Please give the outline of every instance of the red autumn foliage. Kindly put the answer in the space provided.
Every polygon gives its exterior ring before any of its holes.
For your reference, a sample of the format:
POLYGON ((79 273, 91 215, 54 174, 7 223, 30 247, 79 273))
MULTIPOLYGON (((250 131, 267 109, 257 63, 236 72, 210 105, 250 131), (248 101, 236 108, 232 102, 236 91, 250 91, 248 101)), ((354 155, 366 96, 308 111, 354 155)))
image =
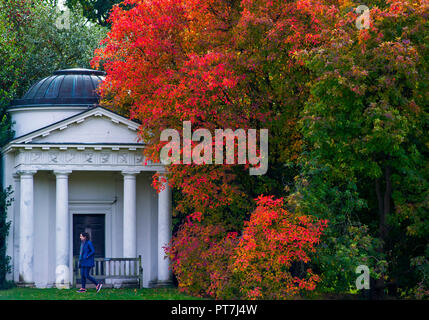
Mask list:
MULTIPOLYGON (((324 40, 325 27, 337 13, 336 9, 320 0, 277 1, 257 0, 227 1, 217 0, 124 0, 126 7, 115 6, 110 16, 111 30, 93 60, 92 65, 97 68, 102 64, 108 75, 100 90, 106 104, 142 122, 140 136, 147 145, 144 153, 150 160, 158 161, 160 150, 167 143, 160 141, 160 131, 169 128, 182 132, 183 121, 192 121, 192 129, 205 128, 213 131, 217 128, 245 129, 252 128, 270 128, 277 106, 286 105, 288 116, 284 123, 274 125, 282 131, 275 144, 279 146, 280 159, 295 160, 301 145, 296 123, 305 93, 306 81, 298 71, 302 63, 296 60, 295 53, 298 49, 310 48, 324 40)), ((230 165, 196 166, 195 165, 169 165, 169 182, 171 186, 179 189, 183 196, 178 203, 177 210, 183 212, 200 212, 210 214, 246 196, 230 165)))
POLYGON ((309 253, 315 252, 315 246, 319 243, 321 234, 327 225, 327 220, 316 221, 312 216, 299 216, 288 211, 284 207, 283 198, 275 199, 271 196, 259 196, 257 200, 257 207, 250 217, 250 221, 246 222, 242 237, 237 247, 232 267, 234 272, 239 278, 239 287, 243 296, 248 299, 285 299, 290 298, 303 291, 310 291, 315 290, 319 277, 307 268, 305 277, 300 278, 291 274, 292 263, 310 263, 309 253))
POLYGON ((310 263, 309 254, 315 251, 315 246, 319 243, 320 237, 327 224, 326 220, 315 221, 312 217, 295 215, 284 209, 283 199, 274 200, 271 196, 260 196, 257 200, 258 207, 252 214, 244 229, 242 237, 238 239, 236 233, 227 233, 222 226, 207 225, 201 224, 201 214, 192 215, 173 238, 171 245, 166 250, 172 260, 172 269, 179 281, 179 287, 182 291, 199 296, 210 296, 214 298, 227 299, 235 298, 244 299, 284 299, 291 298, 301 292, 314 290, 320 278, 309 269, 307 270, 304 277, 292 276, 291 269, 293 263, 310 263))
POLYGON ((219 225, 203 225, 201 222, 201 214, 197 213, 188 217, 186 222, 182 225, 169 246, 165 251, 171 260, 171 267, 177 278, 179 285, 179 290, 196 296, 222 298, 229 287, 231 274, 229 271, 230 260, 238 241, 236 233, 226 233, 224 228, 219 225))

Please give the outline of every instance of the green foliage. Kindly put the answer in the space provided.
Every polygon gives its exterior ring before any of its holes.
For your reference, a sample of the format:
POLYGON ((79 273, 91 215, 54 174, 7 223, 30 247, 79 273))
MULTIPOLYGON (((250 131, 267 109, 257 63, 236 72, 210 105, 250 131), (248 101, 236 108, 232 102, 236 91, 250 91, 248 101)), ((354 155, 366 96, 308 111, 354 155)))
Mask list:
POLYGON ((426 249, 426 253, 425 256, 419 256, 411 259, 410 267, 414 267, 419 276, 420 281, 418 283, 416 287, 412 289, 412 293, 414 298, 420 299, 429 297, 429 244, 426 249))
POLYGON ((325 249, 317 253, 318 268, 323 271, 325 289, 338 292, 350 289, 354 284, 353 269, 360 264, 369 265, 375 277, 386 280, 394 286, 411 287, 416 284, 416 273, 411 276, 408 270, 412 257, 421 256, 428 236, 428 145, 427 127, 428 111, 427 45, 423 45, 423 39, 428 39, 427 24, 419 10, 423 10, 424 6, 413 8, 404 0, 402 15, 391 14, 395 9, 388 6, 384 14, 377 12, 372 16, 373 26, 367 31, 356 32, 352 24, 342 30, 333 30, 333 40, 321 47, 301 54, 315 78, 311 83, 310 96, 302 113, 301 124, 305 150, 300 160, 303 170, 298 179, 297 190, 290 198, 290 203, 303 212, 310 212, 333 220, 333 227, 324 242, 325 249))
POLYGON ((24 65, 20 77, 20 83, 18 96, 23 94, 34 82, 44 77, 51 75, 53 71, 61 69, 81 67, 79 68, 89 68, 91 59, 94 51, 108 30, 97 25, 88 24, 78 9, 70 12, 70 18, 64 20, 64 24, 60 29, 57 27, 62 17, 62 13, 57 10, 57 8, 43 2, 40 2, 32 7, 31 12, 33 18, 30 24, 23 32, 22 41, 20 44, 20 49, 23 53, 24 65))
POLYGON ((386 272, 387 262, 377 251, 378 241, 369 234, 367 225, 360 225, 356 226, 349 226, 342 234, 333 225, 322 239, 322 243, 317 252, 314 256, 313 261, 316 267, 315 271, 321 274, 322 279, 318 291, 335 293, 340 292, 352 292, 356 289, 355 285, 356 275, 356 267, 360 265, 365 265, 369 267, 372 278, 379 278, 386 272))
POLYGON ((102 26, 108 26, 109 24, 107 21, 108 18, 113 5, 120 3, 123 0, 67 0, 66 4, 69 8, 74 9, 78 8, 79 6, 82 8, 82 12, 85 17, 92 22, 97 23, 102 26))
MULTIPOLYGON (((86 23, 84 17, 80 15, 78 10, 70 13, 69 28, 58 29, 57 24, 62 14, 56 9, 56 3, 51 1, 43 1, 21 0, 14 1, 0 0, 0 59, 1 63, 0 68, 0 146, 3 146, 15 136, 11 128, 11 123, 6 111, 12 99, 19 97, 36 81, 51 74, 55 70, 74 67, 90 67, 89 61, 92 57, 94 50, 105 35, 106 29, 99 26, 90 25, 86 23)), ((7 208, 10 204, 10 186, 0 186, 4 188, 0 192, 0 287, 9 286, 4 277, 10 270, 9 262, 10 258, 6 254, 6 241, 10 223, 7 219, 7 208)))
POLYGON ((8 10, 7 1, 1 0, 0 3, 0 61, 2 61, 0 72, 0 106, 2 110, 6 106, 7 106, 16 93, 18 85, 18 80, 20 69, 22 66, 22 57, 19 46, 18 31, 17 25, 20 22, 15 20, 12 10, 8 10))
POLYGON ((5 190, 0 190, 0 289, 4 289, 10 287, 10 283, 6 280, 6 276, 11 270, 9 262, 10 258, 6 253, 7 244, 6 241, 9 231, 11 221, 7 221, 7 207, 11 205, 11 200, 9 197, 11 193, 11 189, 10 187, 5 190))
POLYGON ((95 49, 108 30, 96 25, 88 24, 78 10, 70 12, 70 19, 65 19, 64 27, 57 28, 62 17, 62 13, 48 1, 42 1, 20 0, 11 5, 8 1, 0 0, 0 58, 3 63, 0 69, 0 106, 8 106, 11 99, 21 96, 34 82, 52 74, 54 70, 77 67, 90 67, 89 63, 95 49))
POLYGON ((296 177, 296 191, 288 196, 288 203, 292 210, 306 214, 329 220, 328 228, 324 233, 317 251, 312 257, 315 272, 321 275, 322 279, 318 287, 318 291, 325 292, 346 293, 355 287, 356 267, 363 264, 368 266, 372 272, 372 276, 379 277, 386 266, 386 259, 376 251, 379 241, 373 236, 368 224, 372 225, 372 219, 367 215, 368 204, 359 194, 356 183, 332 178, 333 175, 328 167, 317 167, 314 160, 305 162, 300 175, 296 177))
MULTIPOLYGON (((13 15, 13 10, 7 11, 7 2, 2 0, 0 3, 0 61, 2 61, 0 69, 0 114, 1 118, 0 127, 0 147, 13 137, 13 133, 10 128, 10 122, 5 113, 5 109, 11 100, 16 94, 19 83, 18 78, 22 66, 21 53, 19 47, 18 30, 17 26, 23 21, 17 17, 26 16, 26 6, 21 2, 17 2, 16 12, 21 12, 21 15, 13 15)), ((9 262, 10 258, 6 253, 7 244, 6 241, 9 231, 10 221, 7 221, 7 208, 10 204, 10 188, 3 189, 1 185, 0 194, 0 289, 8 288, 10 284, 6 279, 6 274, 11 271, 9 262)))

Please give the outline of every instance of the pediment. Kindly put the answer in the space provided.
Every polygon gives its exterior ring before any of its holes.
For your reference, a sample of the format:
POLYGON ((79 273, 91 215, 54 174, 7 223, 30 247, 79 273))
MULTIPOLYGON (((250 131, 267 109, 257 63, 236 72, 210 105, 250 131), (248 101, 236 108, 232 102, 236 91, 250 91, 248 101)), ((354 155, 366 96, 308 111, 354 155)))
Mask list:
POLYGON ((74 143, 97 144, 109 143, 110 144, 134 144, 139 143, 137 134, 139 125, 117 114, 103 108, 95 108, 78 115, 69 118, 30 133, 15 140, 13 143, 28 143, 35 144, 39 143, 66 144, 74 143))

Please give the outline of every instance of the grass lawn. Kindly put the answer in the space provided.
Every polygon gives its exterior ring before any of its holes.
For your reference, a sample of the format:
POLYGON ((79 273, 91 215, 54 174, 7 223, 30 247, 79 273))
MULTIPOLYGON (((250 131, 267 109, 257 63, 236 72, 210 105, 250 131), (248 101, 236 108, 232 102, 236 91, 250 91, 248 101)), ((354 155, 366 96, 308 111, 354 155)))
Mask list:
POLYGON ((61 289, 61 290, 54 288, 45 289, 29 288, 13 288, 6 290, 0 290, 0 300, 175 300, 200 299, 180 293, 176 288, 142 289, 134 289, 130 288, 118 289, 104 288, 97 294, 94 288, 89 288, 86 293, 76 293, 77 288, 69 289, 61 289))

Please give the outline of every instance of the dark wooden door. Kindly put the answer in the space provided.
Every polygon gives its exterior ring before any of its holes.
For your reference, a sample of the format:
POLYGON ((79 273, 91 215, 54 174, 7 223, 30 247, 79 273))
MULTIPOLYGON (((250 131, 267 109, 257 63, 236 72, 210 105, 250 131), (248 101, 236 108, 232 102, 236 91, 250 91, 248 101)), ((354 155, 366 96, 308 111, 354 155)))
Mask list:
POLYGON ((73 214, 73 256, 79 256, 80 245, 81 243, 80 237, 80 233, 85 232, 89 233, 90 239, 94 245, 95 253, 96 258, 102 257, 103 259, 105 256, 105 214, 73 214))

